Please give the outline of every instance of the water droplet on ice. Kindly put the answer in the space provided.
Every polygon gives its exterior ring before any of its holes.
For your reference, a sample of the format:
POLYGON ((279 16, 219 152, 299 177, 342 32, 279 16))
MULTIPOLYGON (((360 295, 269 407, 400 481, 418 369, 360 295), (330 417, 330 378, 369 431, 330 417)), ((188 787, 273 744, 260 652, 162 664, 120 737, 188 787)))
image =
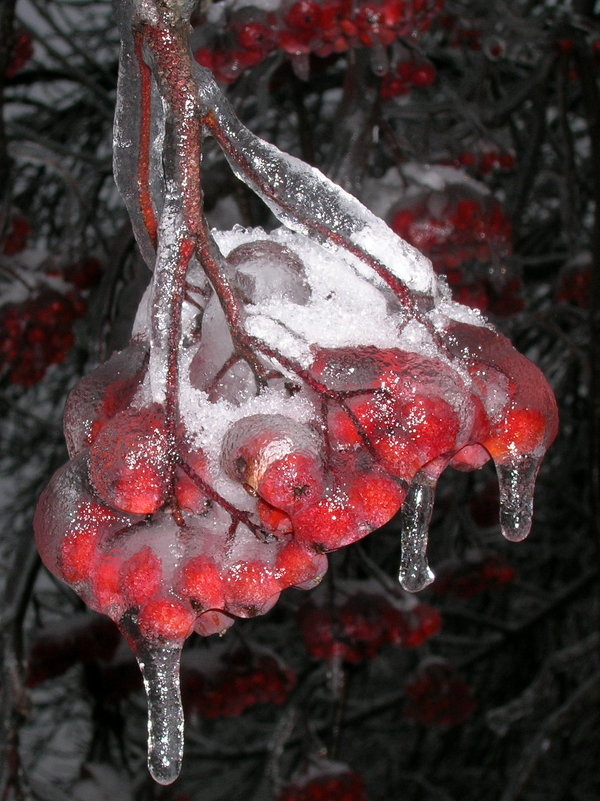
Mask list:
POLYGON ((533 500, 535 485, 535 481, 541 462, 540 458, 529 456, 519 456, 507 464, 497 464, 496 469, 499 483, 500 497, 500 523, 503 536, 509 541, 520 541, 526 538, 530 531, 533 513, 533 500))
POLYGON ((418 477, 413 480, 401 510, 401 561, 399 575, 399 580, 403 588, 410 592, 416 592, 422 590, 434 580, 434 575, 428 566, 427 557, 427 543, 428 531, 433 509, 435 493, 435 483, 426 477, 418 477))
POLYGON ((148 769, 154 780, 161 785, 171 784, 179 775, 182 764, 184 720, 181 699, 179 678, 181 646, 158 646, 146 644, 138 648, 136 656, 142 673, 148 704, 148 769))

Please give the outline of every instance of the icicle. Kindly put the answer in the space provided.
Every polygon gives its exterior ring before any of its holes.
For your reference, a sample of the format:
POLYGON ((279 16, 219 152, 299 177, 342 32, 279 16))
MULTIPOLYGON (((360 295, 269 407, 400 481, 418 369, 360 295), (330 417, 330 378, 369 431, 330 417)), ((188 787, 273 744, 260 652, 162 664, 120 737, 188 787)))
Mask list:
POLYGON ((403 588, 410 592, 416 592, 422 590, 434 580, 434 575, 428 566, 426 550, 429 524, 432 515, 436 484, 429 477, 418 474, 413 481, 402 507, 401 518, 402 529, 401 538, 401 561, 399 575, 399 580, 403 588))
POLYGON ((496 464, 496 469, 499 482, 500 498, 500 523, 503 536, 509 541, 520 541, 526 538, 529 533, 532 521, 535 481, 541 462, 541 458, 529 456, 519 456, 507 464, 496 464))
POLYGON ((180 691, 179 677, 181 646, 154 646, 147 643, 139 648, 136 655, 142 674, 148 702, 148 770, 156 782, 163 785, 171 784, 180 774, 183 750, 184 719, 180 691))

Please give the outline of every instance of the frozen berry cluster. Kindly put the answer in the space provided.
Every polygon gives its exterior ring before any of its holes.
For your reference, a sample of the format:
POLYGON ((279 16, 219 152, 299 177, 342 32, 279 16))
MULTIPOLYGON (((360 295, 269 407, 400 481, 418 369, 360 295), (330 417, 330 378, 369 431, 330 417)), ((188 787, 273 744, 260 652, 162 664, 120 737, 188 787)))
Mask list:
MULTIPOLYGON (((65 414, 67 442, 73 458, 57 475, 37 510, 42 554, 54 571, 77 588, 92 607, 127 625, 133 616, 143 634, 152 640, 182 641, 195 628, 201 635, 224 630, 232 623, 232 615, 247 616, 266 610, 287 585, 316 582, 326 569, 325 557, 287 536, 277 538, 265 529, 253 500, 254 513, 235 507, 215 489, 215 469, 204 451, 192 447, 184 428, 178 426, 176 446, 169 439, 164 407, 157 403, 137 406, 134 399, 148 373, 148 351, 145 342, 135 341, 85 379, 70 397, 65 414)), ((261 430, 273 419, 259 415, 256 422, 261 430)))
POLYGON ((86 309, 85 300, 75 291, 63 294, 46 286, 22 303, 6 303, 0 310, 0 373, 5 374, 9 382, 24 387, 30 387, 42 380, 49 366, 63 363, 74 343, 72 328, 75 321, 82 317, 86 309))
POLYGON ((470 687, 458 674, 450 663, 437 658, 427 660, 418 669, 415 674, 405 685, 406 701, 404 709, 405 716, 427 726, 449 727, 461 724, 470 719, 477 707, 477 703, 470 687))
POLYGON ((347 766, 341 764, 319 760, 318 762, 285 787, 278 797, 278 801, 330 801, 334 799, 338 801, 368 801, 366 790, 362 777, 347 766))
MULTIPOLYGON (((249 4, 238 6, 233 10, 228 9, 220 19, 203 24, 199 32, 202 41, 194 54, 199 63, 212 69, 217 79, 224 82, 234 82, 244 70, 260 63, 275 50, 282 51, 298 64, 313 54, 321 58, 357 47, 380 48, 390 45, 402 36, 414 36, 428 30, 443 5, 443 0, 366 0, 354 4, 351 0, 293 0, 281 3, 277 9, 272 11, 249 4)), ((414 85, 425 85, 427 78, 421 83, 416 70, 410 81, 414 85)))
POLYGON ((394 599, 370 582, 349 582, 340 587, 336 586, 336 596, 332 600, 326 592, 316 593, 299 610, 298 621, 307 650, 315 659, 341 660, 352 664, 374 658, 384 646, 391 644, 409 648, 417 647, 441 630, 441 616, 438 610, 424 603, 416 603, 412 598, 406 604, 394 599))
MULTIPOLYGON (((153 363, 143 319, 130 346, 88 375, 71 394, 65 413, 65 429, 71 460, 56 473, 38 506, 35 525, 42 557, 51 570, 77 589, 91 607, 108 614, 128 632, 132 626, 151 642, 182 642, 194 628, 203 635, 226 629, 236 616, 246 617, 268 611, 286 586, 314 586, 326 571, 326 553, 352 543, 387 522, 399 510, 415 477, 433 484, 447 464, 474 470, 492 456, 501 471, 532 476, 556 430, 555 399, 538 369, 514 349, 509 341, 488 327, 447 320, 444 327, 445 357, 398 347, 313 345, 299 353, 276 327, 278 341, 289 344, 289 357, 265 340, 257 339, 254 360, 244 358, 234 345, 217 295, 203 289, 198 296, 206 303, 199 332, 193 303, 186 307, 190 329, 181 358, 180 415, 174 420, 166 403, 153 399, 153 383, 162 378, 163 362, 153 363), (265 386, 257 395, 257 372, 265 386)), ((267 337, 273 318, 262 316, 261 308, 285 315, 288 333, 311 314, 323 317, 308 265, 292 247, 295 238, 286 232, 269 239, 238 231, 231 236, 245 241, 229 250, 226 266, 233 287, 267 337)), ((517 525, 516 537, 524 536, 531 518, 511 501, 515 483, 504 486, 505 526, 517 525)), ((368 284, 363 281, 356 293, 363 303, 368 284)))
POLYGON ((208 652, 198 649, 186 652, 182 660, 182 696, 185 709, 210 719, 239 716, 247 710, 259 704, 284 704, 296 683, 296 675, 291 669, 284 665, 278 657, 265 649, 242 647, 234 649, 212 645, 208 652))
POLYGON ((437 595, 453 596, 459 598, 470 598, 492 589, 509 584, 516 579, 516 570, 501 555, 493 554, 470 553, 463 562, 446 564, 439 567, 432 589, 437 595))

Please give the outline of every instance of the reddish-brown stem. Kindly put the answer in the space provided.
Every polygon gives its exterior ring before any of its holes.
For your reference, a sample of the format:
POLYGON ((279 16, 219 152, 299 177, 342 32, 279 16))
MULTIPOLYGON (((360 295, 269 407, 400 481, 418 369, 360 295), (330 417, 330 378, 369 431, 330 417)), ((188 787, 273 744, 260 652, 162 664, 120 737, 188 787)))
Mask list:
POLYGON ((232 337, 234 341, 237 355, 244 359, 249 365, 254 375, 259 390, 266 382, 266 372, 265 367, 256 356, 246 340, 248 339, 242 325, 242 309, 239 301, 228 281, 222 275, 221 267, 213 254, 213 243, 207 228, 204 223, 198 239, 198 257, 218 297, 229 326, 232 337))
POLYGON ((256 350, 277 361, 284 367, 296 375, 327 403, 331 401, 336 402, 348 414, 370 454, 376 459, 377 457, 369 437, 364 428, 352 410, 346 405, 345 398, 374 393, 377 388, 368 388, 356 390, 340 391, 330 389, 320 382, 309 372, 298 365, 292 360, 284 356, 263 342, 253 337, 247 337, 248 341, 256 350))
POLYGON ((185 276, 191 259, 195 250, 195 243, 194 239, 186 238, 180 244, 172 296, 170 300, 172 307, 172 321, 169 329, 167 363, 167 376, 165 406, 165 425, 168 437, 174 442, 175 428, 177 421, 177 413, 179 378, 179 344, 181 336, 181 310, 185 293, 185 276))
POLYGON ((242 357, 235 353, 229 357, 216 374, 209 388, 208 393, 209 400, 214 401, 218 383, 226 374, 242 357))
POLYGON ((197 301, 193 299, 189 291, 188 292, 186 288, 185 297, 185 301, 196 308, 198 311, 202 312, 204 311, 204 307, 200 305, 197 301))
POLYGON ((184 458, 178 455, 178 465, 183 471, 208 497, 226 511, 230 516, 233 522, 244 525, 261 541, 265 541, 266 534, 261 528, 251 521, 250 517, 247 513, 240 510, 230 503, 203 479, 198 474, 192 467, 185 462, 184 458))
MULTIPOLYGON (((226 153, 256 185, 264 196, 271 198, 293 217, 292 210, 276 189, 261 179, 246 156, 229 140, 212 111, 202 117, 196 82, 191 70, 189 50, 184 26, 165 26, 143 25, 136 37, 136 49, 147 95, 143 99, 143 129, 149 137, 150 115, 150 75, 142 58, 142 47, 145 42, 151 51, 158 87, 170 110, 170 130, 171 162, 167 167, 178 190, 178 200, 181 208, 183 232, 167 305, 169 328, 167 347, 166 405, 166 428, 172 442, 172 452, 176 454, 175 437, 179 380, 178 369, 178 354, 181 331, 181 310, 186 289, 186 276, 190 260, 195 253, 222 306, 234 343, 234 354, 218 372, 216 382, 241 357, 248 363, 254 374, 259 389, 266 384, 267 369, 256 354, 266 356, 297 376, 326 402, 335 401, 348 414, 369 452, 376 458, 372 444, 362 425, 345 401, 349 393, 330 390, 306 370, 265 343, 249 335, 244 329, 242 304, 224 275, 220 255, 203 217, 203 201, 200 177, 200 150, 204 126, 215 138, 226 153)), ((344 235, 333 232, 325 225, 300 212, 299 222, 320 237, 344 249, 370 267, 390 288, 406 309, 413 314, 418 314, 413 296, 407 286, 383 264, 344 235)), ((246 514, 241 513, 213 490, 184 462, 181 467, 197 485, 230 514, 232 521, 242 523, 257 535, 259 531, 246 514)), ((140 157, 140 173, 148 177, 149 162, 142 153, 140 157)), ((149 140, 140 138, 140 148, 149 145, 149 140)))
POLYGON ((199 295, 205 299, 209 298, 209 290, 202 288, 190 283, 189 281, 186 281, 186 289, 188 293, 195 294, 199 295))
POLYGON ((151 123, 151 83, 152 79, 150 67, 146 63, 143 57, 143 36, 138 32, 135 37, 135 50, 140 76, 140 121, 138 163, 138 191, 141 214, 147 231, 153 246, 156 250, 158 226, 156 213, 150 189, 150 155, 151 123))

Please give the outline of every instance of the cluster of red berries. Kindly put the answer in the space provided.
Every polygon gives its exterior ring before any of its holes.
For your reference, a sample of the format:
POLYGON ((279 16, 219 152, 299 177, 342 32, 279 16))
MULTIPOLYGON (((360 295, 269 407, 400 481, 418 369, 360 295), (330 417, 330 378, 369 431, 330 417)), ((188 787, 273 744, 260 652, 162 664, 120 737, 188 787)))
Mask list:
POLYGON ((33 54, 33 40, 31 34, 25 31, 22 31, 17 34, 15 44, 11 55, 11 59, 6 70, 6 77, 11 78, 21 71, 31 58, 33 54))
POLYGON ((390 214, 390 226, 401 236, 430 257, 437 272, 446 276, 455 300, 466 305, 503 316, 523 310, 522 283, 516 276, 500 276, 496 278, 488 272, 477 275, 477 265, 488 265, 507 258, 512 252, 512 227, 509 219, 499 202, 487 195, 480 195, 458 184, 444 192, 427 192, 409 200, 390 214))
POLYGON ((380 94, 385 99, 389 99, 404 95, 409 94, 413 88, 422 88, 432 85, 438 76, 434 64, 427 60, 416 61, 412 60, 403 60, 392 66, 382 80, 380 94))
POLYGON ((435 726, 450 727, 464 723, 471 718, 477 707, 477 703, 469 686, 448 662, 440 659, 429 659, 418 668, 416 673, 405 685, 406 701, 404 709, 405 716, 427 726, 435 726))
MULTIPOLYGON (((5 373, 10 383, 29 388, 42 380, 50 366, 63 363, 74 344, 73 323, 85 315, 87 304, 83 293, 97 283, 102 271, 102 264, 96 258, 88 258, 48 275, 58 277, 74 287, 65 293, 46 285, 40 287, 32 296, 21 302, 9 303, 0 308, 0 373, 5 373)), ((18 224, 19 218, 15 218, 9 237, 4 240, 4 251, 13 254, 23 249, 29 229, 26 220, 24 225, 18 224)))
MULTIPOLYGON (((193 626, 203 635, 226 629, 233 621, 232 615, 247 616, 267 610, 286 586, 317 581, 326 569, 325 557, 291 539, 266 542, 258 515, 253 522, 249 514, 234 510, 235 524, 232 529, 231 508, 212 488, 214 480, 205 454, 183 448, 186 469, 172 462, 163 409, 158 403, 134 409, 131 402, 146 374, 148 353, 144 342, 135 342, 81 382, 68 401, 65 416, 68 447, 74 457, 54 479, 78 489, 68 494, 50 491, 44 498, 50 505, 49 524, 41 528, 40 547, 45 560, 63 579, 77 587, 91 606, 120 620, 128 610, 135 610, 141 632, 151 639, 181 640, 188 636, 193 626), (237 550, 227 545, 238 525, 237 550), (172 539, 180 543, 176 549, 164 547, 172 539), (186 538, 180 534, 182 517, 186 538)), ((37 513, 46 516, 43 500, 37 513)))
POLYGON ((334 799, 338 801, 368 801, 365 786, 361 776, 343 764, 320 761, 320 765, 314 767, 285 787, 279 796, 277 801, 330 801, 334 799))
POLYGON ((63 625, 35 634, 28 653, 26 682, 28 687, 34 687, 49 679, 61 675, 74 665, 102 660, 109 660, 114 654, 121 639, 119 632, 114 623, 107 618, 86 613, 78 613, 71 616, 63 625))
POLYGON ((473 553, 468 555, 464 562, 446 564, 439 567, 436 574, 436 579, 432 586, 432 590, 438 595, 454 596, 460 598, 471 598, 488 590, 509 584, 516 579, 516 570, 502 556, 495 554, 484 555, 479 553, 473 553))
POLYGON ((489 196, 478 197, 464 188, 443 195, 439 193, 429 194, 395 210, 391 217, 391 226, 401 236, 430 257, 438 270, 446 272, 454 270, 464 263, 472 261, 489 262, 509 256, 512 251, 512 225, 500 203, 489 196))
POLYGON ((392 644, 408 648, 417 647, 441 630, 441 616, 438 610, 426 604, 418 603, 402 604, 374 586, 364 589, 358 583, 346 585, 333 600, 328 598, 326 593, 314 594, 310 600, 304 603, 299 612, 298 620, 308 652, 316 659, 341 660, 351 664, 374 658, 384 646, 392 644))
POLYGON ((5 304, 0 311, 0 372, 5 373, 11 383, 25 387, 30 387, 42 380, 50 365, 63 363, 74 343, 72 328, 75 321, 84 315, 86 308, 85 300, 74 291, 66 295, 49 288, 43 288, 25 302, 5 304))
POLYGON ((247 710, 259 704, 284 704, 296 684, 296 674, 269 651, 255 647, 231 649, 213 645, 208 653, 203 650, 188 651, 183 655, 181 670, 182 697, 185 709, 211 719, 239 716, 247 710))
MULTIPOLYGON (((202 24, 201 28, 202 44, 196 51, 195 56, 199 63, 213 70, 218 80, 228 82, 236 80, 244 69, 258 65, 274 50, 281 50, 293 59, 307 59, 310 54, 323 57, 358 47, 386 47, 401 37, 427 31, 443 5, 443 0, 366 0, 354 4, 350 0, 294 0, 282 4, 276 13, 248 5, 234 11, 219 25, 202 24)), ((418 79, 412 79, 413 85, 418 85, 418 79)))

